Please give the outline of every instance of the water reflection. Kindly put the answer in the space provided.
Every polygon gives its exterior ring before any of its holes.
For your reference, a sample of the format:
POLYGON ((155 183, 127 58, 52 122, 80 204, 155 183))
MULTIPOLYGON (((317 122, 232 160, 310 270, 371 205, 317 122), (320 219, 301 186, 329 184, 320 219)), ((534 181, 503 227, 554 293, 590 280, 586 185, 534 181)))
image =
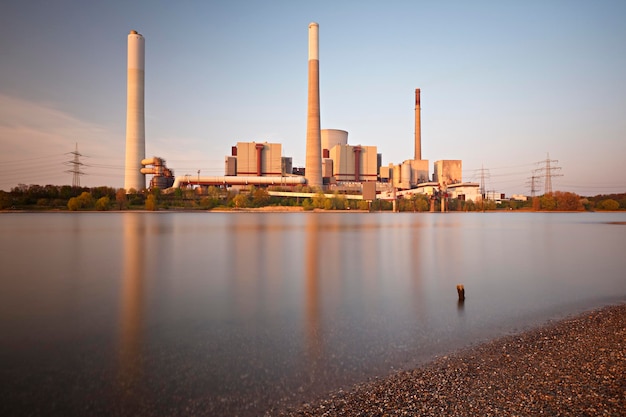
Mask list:
POLYGON ((320 314, 320 285, 319 264, 320 260, 319 251, 319 238, 318 234, 319 224, 319 216, 315 214, 308 216, 306 226, 306 263, 305 308, 305 329, 306 351, 311 363, 316 364, 322 355, 322 348, 320 314))
POLYGON ((145 305, 146 257, 146 235, 145 216, 141 214, 127 213, 123 219, 123 272, 121 290, 120 335, 118 381, 122 396, 126 401, 130 401, 142 377, 141 354, 143 342, 145 305))
POLYGON ((286 397, 298 404, 328 390, 388 373, 390 369, 543 321, 557 314, 568 314, 608 302, 623 301, 626 236, 622 225, 625 214, 481 214, 435 215, 300 213, 170 213, 81 213, 0 215, 4 287, 0 295, 1 354, 9 399, 28 406, 22 414, 37 414, 70 392, 78 415, 89 414, 86 407, 98 398, 100 414, 119 415, 191 414, 257 416, 286 397), (459 305, 455 285, 467 287, 467 302, 459 305), (109 396, 109 380, 115 387, 109 396))

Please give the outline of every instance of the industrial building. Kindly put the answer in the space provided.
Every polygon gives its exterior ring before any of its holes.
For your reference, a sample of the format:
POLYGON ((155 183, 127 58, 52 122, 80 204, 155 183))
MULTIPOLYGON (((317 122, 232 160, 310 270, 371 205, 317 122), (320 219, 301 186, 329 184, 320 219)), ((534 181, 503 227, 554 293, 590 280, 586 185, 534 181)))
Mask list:
POLYGON ((434 168, 433 181, 438 183, 447 185, 454 184, 462 182, 462 160, 439 160, 434 163, 434 168))
POLYGON ((225 175, 250 176, 283 176, 286 174, 284 170, 286 166, 282 159, 282 145, 277 143, 270 143, 266 142, 262 143, 252 142, 238 142, 236 146, 232 148, 232 156, 226 157, 225 164, 225 175))
POLYGON ((132 30, 128 40, 128 99, 127 124, 126 185, 140 190, 145 182, 145 173, 154 175, 150 186, 162 186, 171 184, 175 187, 190 185, 218 185, 226 187, 236 185, 308 185, 315 189, 341 186, 350 188, 366 182, 374 182, 381 198, 406 194, 445 195, 455 198, 470 200, 479 199, 478 184, 462 182, 462 160, 438 160, 433 165, 432 180, 427 159, 422 159, 421 138, 421 89, 415 89, 415 122, 413 159, 408 159, 399 164, 382 165, 382 157, 376 146, 353 145, 348 143, 348 131, 338 129, 321 129, 320 109, 319 62, 319 24, 311 23, 308 27, 308 88, 305 169, 293 168, 293 158, 282 156, 282 144, 257 141, 246 142, 240 141, 231 148, 231 154, 225 157, 224 176, 206 177, 187 175, 172 180, 173 172, 165 167, 165 162, 160 158, 144 159, 145 147, 143 108, 144 50, 143 36, 132 30), (142 163, 151 167, 140 168, 142 163))
POLYGON ((367 146, 335 145, 330 151, 330 158, 333 163, 332 177, 335 182, 350 181, 358 182, 373 181, 377 181, 378 175, 378 159, 377 148, 374 146, 367 146))

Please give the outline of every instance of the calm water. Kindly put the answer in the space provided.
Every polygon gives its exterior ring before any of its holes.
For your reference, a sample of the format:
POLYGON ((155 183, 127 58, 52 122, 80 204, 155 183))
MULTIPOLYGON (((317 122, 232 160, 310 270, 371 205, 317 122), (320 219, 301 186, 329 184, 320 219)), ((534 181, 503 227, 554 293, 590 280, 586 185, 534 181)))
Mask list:
POLYGON ((413 367, 436 355, 591 308, 626 300, 626 224, 626 213, 541 214, 537 213, 411 214, 301 213, 21 213, 0 215, 0 415, 185 415, 262 415, 266 410, 311 399, 320 394, 402 368, 413 367), (467 300, 463 305, 457 304, 456 283, 465 284, 467 300))

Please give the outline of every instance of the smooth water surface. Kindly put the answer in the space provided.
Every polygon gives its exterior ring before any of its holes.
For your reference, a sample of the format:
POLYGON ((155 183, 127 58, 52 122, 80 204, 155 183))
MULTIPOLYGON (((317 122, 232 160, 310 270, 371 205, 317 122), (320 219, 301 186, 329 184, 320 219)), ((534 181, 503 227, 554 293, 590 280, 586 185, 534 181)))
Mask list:
POLYGON ((351 213, 136 213, 17 213, 0 215, 0 320, 0 415, 262 415, 265 411, 296 404, 332 390, 407 367, 413 367, 436 355, 584 310, 626 300, 626 213, 467 213, 429 214, 351 213), (466 303, 457 303, 456 284, 466 287, 466 303))

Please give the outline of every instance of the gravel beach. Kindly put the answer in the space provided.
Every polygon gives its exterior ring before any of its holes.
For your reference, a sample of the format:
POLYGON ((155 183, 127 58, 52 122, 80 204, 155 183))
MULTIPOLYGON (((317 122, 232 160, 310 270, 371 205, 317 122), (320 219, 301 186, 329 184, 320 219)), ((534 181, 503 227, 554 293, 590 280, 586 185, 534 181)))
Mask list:
POLYGON ((593 311, 520 334, 509 336, 438 359, 418 369, 401 372, 357 386, 350 390, 336 392, 319 401, 302 404, 297 408, 266 414, 285 416, 399 416, 404 415, 427 416, 622 416, 626 415, 626 303, 593 311))

